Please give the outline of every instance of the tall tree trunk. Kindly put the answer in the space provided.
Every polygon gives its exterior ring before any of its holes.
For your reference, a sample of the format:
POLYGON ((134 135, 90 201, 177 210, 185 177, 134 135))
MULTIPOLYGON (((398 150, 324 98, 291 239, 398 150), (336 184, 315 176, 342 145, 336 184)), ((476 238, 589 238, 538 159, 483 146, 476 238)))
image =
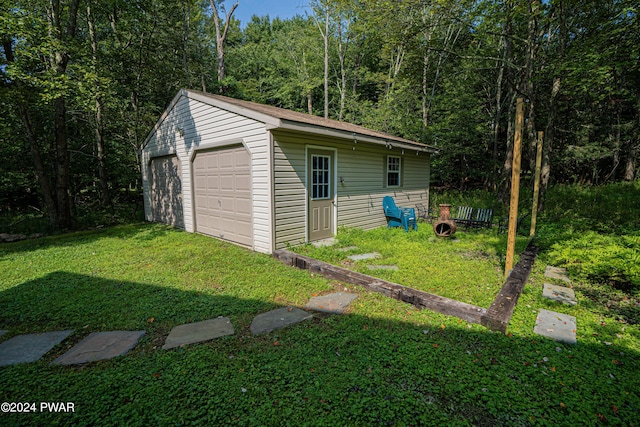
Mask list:
POLYGON ((329 12, 328 7, 325 12, 325 19, 324 42, 324 118, 328 118, 329 106, 329 86, 328 84, 329 74, 329 12))
POLYGON ((625 166, 624 181, 632 181, 635 179, 636 171, 635 163, 636 159, 636 151, 634 147, 630 144, 629 150, 627 154, 625 166))
MULTIPOLYGON (((422 120, 423 128, 426 128, 428 126, 429 118, 427 105, 428 87, 427 77, 428 73, 429 65, 429 57, 430 57, 428 48, 425 48, 423 53, 422 82, 422 120)), ((430 39, 430 34, 428 35, 429 39, 430 39)))
POLYGON ((626 143, 626 157, 624 177, 624 181, 633 181, 636 177, 636 161, 638 148, 640 147, 640 92, 637 99, 638 101, 636 109, 636 122, 635 131, 626 143))
MULTIPOLYGON (((604 178, 604 182, 606 182, 613 178, 614 181, 616 178, 616 172, 621 160, 621 118, 620 106, 619 103, 616 103, 615 108, 616 112, 615 116, 616 116, 615 132, 615 136, 612 137, 614 142, 613 155, 613 165, 611 170, 604 178)), ((598 175, 597 177, 597 173, 595 177, 597 183, 598 175)))
POLYGON ((557 99, 561 86, 561 81, 560 77, 556 77, 554 80, 548 108, 548 120, 545 128, 542 165, 541 174, 540 191, 538 211, 542 211, 544 206, 543 204, 544 196, 547 190, 549 184, 551 172, 551 163, 550 158, 554 143, 555 130, 557 115, 557 99))
POLYGON ((324 118, 328 118, 329 100, 329 86, 328 82, 329 74, 329 19, 330 17, 328 4, 325 3, 321 5, 325 7, 324 13, 325 17, 324 22, 324 30, 322 27, 315 14, 315 8, 313 18, 323 38, 324 46, 324 71, 323 75, 324 93, 324 118))
POLYGON ((524 91, 529 101, 528 105, 526 129, 527 153, 529 160, 529 171, 535 170, 535 156, 537 142, 536 133, 536 106, 537 104, 534 81, 534 77, 536 69, 536 58, 539 45, 538 40, 538 24, 539 4, 536 0, 528 3, 528 23, 526 60, 525 63, 525 73, 524 91))
MULTIPOLYGON (((57 228, 70 228, 72 220, 71 215, 71 202, 69 192, 70 166, 70 155, 68 147, 68 140, 66 116, 66 99, 64 93, 60 93, 57 98, 53 101, 54 115, 55 163, 54 169, 55 177, 56 220, 53 226, 57 228)), ((68 14, 68 20, 64 28, 61 15, 62 11, 59 0, 51 0, 48 11, 49 25, 49 34, 58 41, 58 48, 50 54, 50 64, 54 75, 59 76, 65 75, 70 57, 65 47, 67 41, 75 37, 79 0, 73 0, 68 8, 63 8, 68 14)))
POLYGON ((36 175, 51 226, 55 226, 58 217, 56 201, 54 195, 46 169, 40 152, 39 143, 29 112, 23 101, 19 101, 19 108, 21 117, 28 139, 31 153, 34 164, 36 175))
MULTIPOLYGON (((40 151, 38 138, 28 109, 24 100, 18 98, 18 108, 20 115, 28 140, 37 179, 49 219, 50 225, 55 225, 57 217, 57 208, 53 192, 47 172, 40 151)), ((13 52, 13 40, 7 38, 2 40, 2 43, 6 59, 8 64, 14 63, 15 59, 13 52)), ((13 81, 15 87, 20 88, 22 84, 18 81, 13 81)))
MULTIPOLYGON (((433 82, 431 86, 429 101, 426 107, 426 115, 428 116, 429 112, 434 100, 435 96, 435 92, 436 88, 443 62, 444 62, 449 54, 443 51, 439 53, 433 82)), ((461 31, 461 28, 459 27, 456 32, 455 37, 453 36, 455 28, 454 28, 453 24, 450 24, 445 35, 444 46, 445 49, 450 49, 449 46, 453 47, 457 41, 461 31)))
POLYGON ((405 48, 403 44, 399 44, 396 49, 398 55, 391 54, 390 62, 385 94, 385 99, 389 99, 390 96, 393 91, 396 79, 401 69, 405 53, 405 48))
POLYGON ((190 7, 189 0, 182 0, 183 24, 183 51, 182 53, 183 69, 185 76, 186 84, 187 88, 191 88, 191 82, 188 61, 188 46, 190 27, 190 7))
MULTIPOLYGON (((498 66, 499 66, 498 75, 496 86, 495 105, 493 124, 493 139, 492 162, 493 166, 492 175, 499 173, 498 154, 498 148, 500 137, 501 122, 504 108, 503 101, 503 92, 504 88, 503 83, 505 73, 507 53, 504 33, 499 40, 502 47, 502 61, 499 61, 498 66)), ((495 189, 496 182, 494 181, 493 185, 495 189)))
MULTIPOLYGON (((228 31, 231 18, 238 5, 238 1, 233 5, 226 17, 224 24, 224 28, 221 27, 220 17, 215 0, 210 0, 210 5, 211 5, 214 17, 214 22, 216 37, 217 63, 217 81, 221 83, 225 76, 224 51, 224 44, 228 35, 228 31)), ((222 91, 222 86, 219 90, 222 91)))
MULTIPOLYGON (((507 131, 505 145, 505 160, 503 164, 502 172, 501 199, 506 202, 508 199, 513 157, 513 147, 514 125, 516 94, 515 89, 513 86, 514 80, 513 76, 514 74, 511 68, 505 67, 504 72, 506 80, 509 84, 505 98, 507 105, 507 110, 506 125, 507 131)), ((505 2, 506 14, 504 32, 503 31, 505 44, 503 56, 507 63, 511 63, 513 59, 513 44, 512 40, 513 30, 513 16, 514 3, 510 1, 505 2)))
MULTIPOLYGON (((96 78, 95 111, 95 127, 94 131, 96 143, 96 149, 98 164, 98 171, 101 195, 100 200, 102 206, 106 206, 110 203, 110 199, 106 161, 106 153, 103 135, 103 106, 100 93, 101 91, 99 80, 96 78)), ((92 55, 94 72, 98 75, 98 47, 94 22, 91 10, 90 2, 87 6, 87 16, 89 31, 90 42, 92 50, 92 55)))
POLYGON ((340 103, 338 116, 338 120, 342 120, 345 108, 346 92, 346 86, 347 82, 345 64, 345 51, 343 39, 342 24, 342 17, 338 16, 337 26, 338 36, 338 53, 340 65, 340 73, 341 78, 340 83, 340 103))
POLYGON ((56 227, 64 229, 70 228, 71 224, 71 205, 69 191, 70 165, 70 155, 68 147, 68 139, 66 117, 66 105, 65 98, 61 97, 54 101, 54 122, 55 144, 56 151, 55 158, 55 177, 57 216, 56 227))

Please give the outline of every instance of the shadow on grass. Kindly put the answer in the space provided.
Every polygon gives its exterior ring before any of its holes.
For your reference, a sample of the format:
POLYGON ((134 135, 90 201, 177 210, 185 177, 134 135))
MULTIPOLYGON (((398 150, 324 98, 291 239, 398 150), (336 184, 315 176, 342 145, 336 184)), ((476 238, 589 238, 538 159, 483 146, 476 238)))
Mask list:
POLYGON ((256 300, 241 300, 234 297, 199 291, 190 291, 160 286, 143 284, 59 271, 21 284, 0 292, 0 306, 4 307, 0 315, 0 329, 9 329, 10 333, 43 332, 60 329, 76 328, 76 335, 87 335, 91 332, 126 329, 145 329, 150 337, 167 333, 173 326, 223 316, 231 316, 243 321, 248 316, 273 309, 280 306, 256 300))
POLYGON ((0 259, 4 258, 14 253, 28 252, 53 247, 66 247, 79 246, 97 241, 106 237, 126 239, 132 239, 140 242, 151 241, 155 239, 180 230, 161 224, 139 223, 129 223, 131 224, 120 225, 116 227, 107 227, 68 233, 61 235, 54 235, 30 239, 9 243, 3 243, 0 252, 0 259))
POLYGON ((3 401, 26 402, 74 402, 76 413, 3 414, 2 423, 45 425, 61 424, 106 425, 177 425, 194 423, 204 425, 521 425, 540 423, 560 425, 595 424, 608 420, 614 424, 631 425, 640 417, 639 372, 640 354, 623 347, 587 343, 569 347, 541 338, 499 335, 446 316, 424 314, 405 304, 360 291, 349 315, 332 316, 315 313, 313 320, 260 337, 251 336, 247 328, 254 315, 280 306, 269 302, 181 290, 149 284, 126 282, 56 271, 41 278, 25 282, 0 293, 0 328, 22 333, 71 328, 76 332, 38 363, 0 368, 0 386, 3 401), (146 329, 147 333, 137 348, 124 357, 79 367, 50 366, 48 362, 91 331, 146 329), (171 326, 221 316, 230 317, 237 334, 207 343, 166 351, 160 349, 171 326))

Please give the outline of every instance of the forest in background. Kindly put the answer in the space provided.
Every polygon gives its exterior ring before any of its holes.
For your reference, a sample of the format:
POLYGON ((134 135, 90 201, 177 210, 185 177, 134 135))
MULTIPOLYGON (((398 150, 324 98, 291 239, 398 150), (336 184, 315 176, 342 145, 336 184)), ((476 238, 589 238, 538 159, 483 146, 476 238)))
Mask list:
POLYGON ((179 89, 188 88, 245 99, 354 123, 436 146, 442 151, 432 160, 432 186, 460 189, 484 188, 501 196, 509 187, 516 97, 526 98, 523 177, 532 176, 537 131, 544 131, 543 191, 552 183, 601 183, 636 179, 640 132, 640 26, 637 3, 631 0, 519 1, 479 0, 475 1, 311 0, 304 14, 286 20, 255 16, 248 23, 240 23, 232 15, 244 2, 209 0, 0 0, 0 159, 0 210, 3 214, 31 210, 45 213, 51 228, 72 229, 80 210, 105 210, 127 198, 139 199, 140 175, 138 151, 147 134, 179 89))

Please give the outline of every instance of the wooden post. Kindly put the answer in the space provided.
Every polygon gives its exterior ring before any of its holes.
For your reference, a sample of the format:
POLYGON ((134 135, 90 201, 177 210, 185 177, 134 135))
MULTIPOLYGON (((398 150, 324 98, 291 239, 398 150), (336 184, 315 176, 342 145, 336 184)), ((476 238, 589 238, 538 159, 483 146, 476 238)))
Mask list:
POLYGON ((535 234, 537 217, 537 213, 539 200, 540 180, 541 174, 542 154, 543 144, 543 132, 538 130, 537 137, 537 150, 535 171, 534 184, 533 201, 531 214, 531 218, 530 237, 533 237, 535 234))
POLYGON ((510 212, 509 215, 508 236, 506 260, 505 267, 505 277, 508 277, 513 266, 513 261, 515 250, 515 243, 517 231, 518 208, 519 196, 521 157, 521 147, 524 122, 524 99, 518 96, 516 108, 516 121, 513 150, 513 159, 511 185, 510 212))

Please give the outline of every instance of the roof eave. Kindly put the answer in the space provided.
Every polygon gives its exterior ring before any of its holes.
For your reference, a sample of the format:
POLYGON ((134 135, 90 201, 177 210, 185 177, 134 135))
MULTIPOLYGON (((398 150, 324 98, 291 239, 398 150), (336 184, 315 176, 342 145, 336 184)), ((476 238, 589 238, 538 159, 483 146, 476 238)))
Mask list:
POLYGON ((437 149, 420 143, 395 138, 391 136, 385 137, 377 137, 356 132, 324 127, 300 122, 285 120, 281 120, 281 126, 269 128, 275 130, 280 129, 301 132, 313 133, 319 135, 344 139, 351 139, 355 142, 366 142, 385 146, 389 148, 397 148, 433 154, 439 153, 437 149))

